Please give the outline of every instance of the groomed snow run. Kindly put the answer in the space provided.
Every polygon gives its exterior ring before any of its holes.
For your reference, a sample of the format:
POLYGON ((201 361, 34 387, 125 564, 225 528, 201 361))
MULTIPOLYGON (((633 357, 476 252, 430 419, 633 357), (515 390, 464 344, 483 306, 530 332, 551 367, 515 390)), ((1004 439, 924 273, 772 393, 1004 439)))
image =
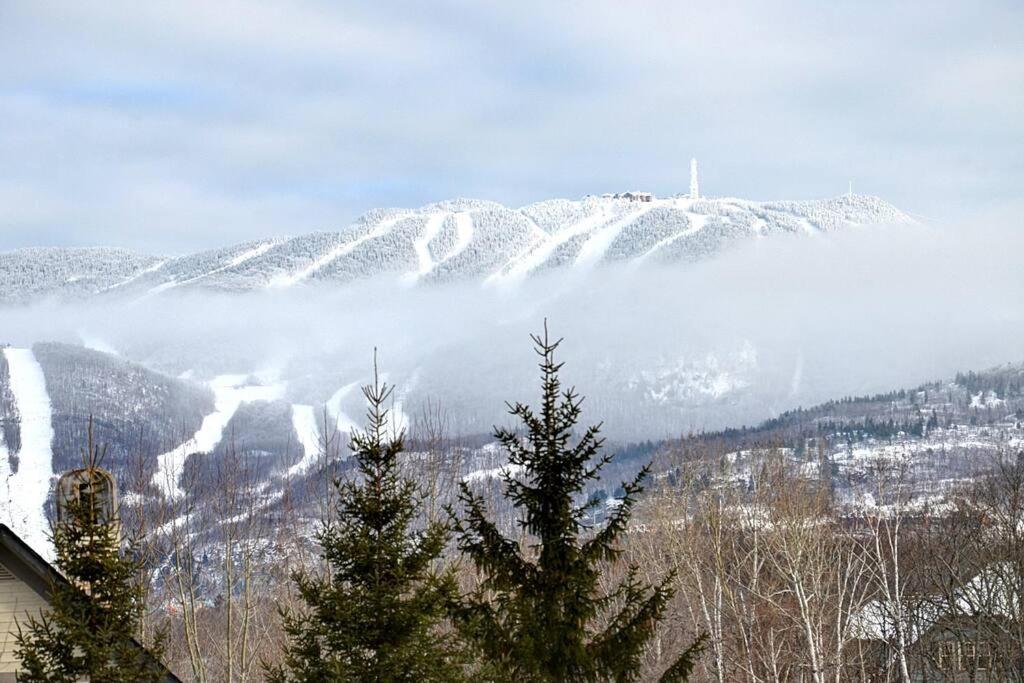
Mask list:
POLYGON ((359 387, 359 382, 351 382, 338 389, 328 400, 326 404, 327 409, 330 415, 334 416, 337 430, 344 433, 351 434, 353 430, 357 428, 355 421, 342 410, 342 403, 347 396, 354 390, 359 387))
POLYGON ((248 384, 248 375, 220 375, 208 384, 214 393, 215 403, 214 412, 204 418, 198 431, 187 441, 176 448, 158 456, 157 469, 151 482, 168 498, 175 499, 185 494, 180 481, 183 466, 188 456, 194 453, 208 453, 214 450, 222 439, 225 428, 242 403, 257 401, 271 401, 279 399, 284 394, 284 386, 280 384, 248 384))
POLYGON ((155 272, 171 261, 171 259, 162 259, 147 267, 139 271, 125 279, 108 287, 106 291, 117 289, 137 280, 144 276, 155 272))
POLYGON ((655 204, 649 204, 640 210, 633 212, 601 229, 595 231, 592 235, 582 246, 574 264, 577 267, 589 268, 600 262, 618 234, 626 227, 634 222, 654 208, 655 204))
POLYGON ((547 236, 542 242, 522 255, 514 258, 501 270, 491 275, 487 280, 487 284, 501 282, 516 283, 521 281, 534 270, 540 266, 563 244, 580 235, 588 234, 609 219, 605 211, 600 211, 552 235, 547 236))
POLYGON ((636 259, 635 264, 638 265, 646 260, 661 249, 683 237, 695 234, 704 228, 709 219, 709 216, 687 212, 687 216, 690 222, 691 227, 686 230, 679 232, 664 239, 655 244, 652 248, 636 259))
POLYGON ((315 411, 313 405, 292 405, 292 423, 300 444, 303 449, 303 457, 286 472, 289 477, 303 474, 313 466, 321 449, 319 433, 315 411))
POLYGON ((421 235, 417 237, 413 245, 417 258, 418 263, 416 271, 408 274, 406 281, 411 284, 431 272, 435 265, 429 246, 439 232, 448 215, 447 213, 439 213, 430 216, 426 219, 421 235))
POLYGON ((472 240, 474 232, 473 220, 470 212, 455 213, 456 242, 451 253, 446 256, 444 260, 449 260, 461 253, 467 248, 472 240))
POLYGON ((179 281, 169 281, 156 286, 148 291, 147 295, 157 294, 166 290, 190 284, 218 274, 261 256, 280 242, 273 240, 261 243, 250 249, 237 254, 222 265, 210 271, 179 281))
MULTIPOLYGON (((11 472, 9 457, 3 457, 0 467, 8 493, 7 523, 18 535, 44 558, 52 559, 53 555, 48 537, 49 527, 44 507, 50 493, 53 474, 52 461, 52 409, 42 369, 30 349, 7 348, 3 350, 8 366, 11 390, 20 419, 21 441, 17 471, 11 472)), ((0 456, 10 454, 0 451, 0 456)))
POLYGON ((289 287, 305 280, 334 261, 351 252, 365 242, 389 233, 398 222, 410 216, 410 214, 403 214, 381 221, 365 234, 332 249, 315 260, 307 266, 293 273, 283 273, 272 278, 267 285, 268 288, 289 287))

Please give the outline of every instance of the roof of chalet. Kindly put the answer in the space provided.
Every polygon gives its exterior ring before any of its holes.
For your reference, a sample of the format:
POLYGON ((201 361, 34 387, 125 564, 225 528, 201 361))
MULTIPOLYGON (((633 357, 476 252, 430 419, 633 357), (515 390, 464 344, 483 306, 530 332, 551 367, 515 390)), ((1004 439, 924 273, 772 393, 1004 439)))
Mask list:
MULTIPOLYGON (((59 571, 43 558, 6 525, 0 523, 0 563, 19 579, 28 585, 41 596, 49 601, 50 587, 56 584, 69 585, 68 581, 59 571)), ((163 669, 165 683, 181 683, 180 679, 158 660, 156 663, 163 669)), ((133 638, 134 645, 150 655, 144 646, 133 638)))
MULTIPOLYGON (((1016 590, 1018 580, 1012 563, 1007 562, 997 562, 989 565, 967 582, 955 589, 949 597, 937 596, 917 596, 907 599, 903 619, 903 632, 908 635, 911 645, 945 618, 970 617, 983 615, 996 618, 1006 618, 1020 613, 1019 597, 1016 590)), ((895 605, 889 605, 882 598, 867 603, 851 617, 848 630, 849 637, 868 640, 885 640, 896 632, 895 605)))

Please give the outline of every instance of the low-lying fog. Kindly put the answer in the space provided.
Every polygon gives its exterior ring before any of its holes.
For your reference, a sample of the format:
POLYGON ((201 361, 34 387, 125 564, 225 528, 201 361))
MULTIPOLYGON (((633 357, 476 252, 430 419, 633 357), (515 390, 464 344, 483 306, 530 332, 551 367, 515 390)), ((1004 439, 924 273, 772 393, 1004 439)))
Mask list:
MULTIPOLYGON (((0 312, 0 339, 22 346, 44 340, 70 341, 108 349, 162 371, 203 380, 222 373, 254 373, 265 380, 286 380, 288 397, 296 402, 323 403, 347 384, 368 379, 374 347, 378 347, 382 369, 404 394, 407 413, 429 396, 440 400, 460 430, 478 432, 503 419, 504 400, 534 400, 537 394, 536 366, 528 334, 539 330, 546 316, 553 335, 563 337, 564 377, 588 396, 588 420, 605 420, 607 433, 627 438, 663 436, 760 420, 786 409, 845 395, 879 392, 952 376, 955 372, 1024 360, 1024 238, 1009 220, 954 227, 879 226, 832 235, 767 240, 737 248, 705 263, 552 272, 507 290, 471 284, 411 288, 395 282, 368 282, 237 295, 201 293, 167 294, 129 303, 45 304, 0 312)), ((357 407, 358 391, 338 398, 357 407)))

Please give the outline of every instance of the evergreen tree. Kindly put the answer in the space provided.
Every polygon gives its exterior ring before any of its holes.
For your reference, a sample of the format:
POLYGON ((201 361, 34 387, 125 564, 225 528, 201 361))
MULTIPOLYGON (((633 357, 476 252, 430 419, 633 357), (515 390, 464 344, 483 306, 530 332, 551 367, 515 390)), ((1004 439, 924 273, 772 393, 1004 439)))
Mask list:
MULTIPOLYGON (((575 504, 588 481, 593 480, 612 457, 601 453, 600 425, 588 427, 574 442, 575 427, 581 415, 582 399, 571 388, 563 393, 555 353, 561 340, 550 342, 546 325, 543 337, 531 336, 541 359, 542 399, 539 414, 524 404, 509 405, 510 413, 525 425, 525 438, 510 429, 496 428, 495 436, 507 451, 510 465, 503 476, 507 500, 513 505, 530 542, 524 545, 507 536, 487 517, 485 501, 462 483, 460 498, 465 514, 455 525, 460 548, 470 557, 483 578, 477 590, 463 598, 456 610, 458 627, 466 639, 478 649, 486 662, 484 674, 499 680, 534 681, 628 681, 638 678, 641 658, 672 596, 674 575, 651 587, 638 579, 636 566, 630 567, 624 580, 610 592, 600 591, 601 566, 613 563, 622 552, 617 543, 625 530, 648 468, 623 485, 622 500, 601 528, 589 529, 584 521, 594 502, 575 504)), ((701 639, 678 657, 661 680, 686 680, 703 643, 701 639)))
POLYGON ((273 682, 384 681, 448 681, 461 679, 461 663, 453 639, 438 628, 457 589, 452 573, 436 574, 432 568, 448 541, 449 529, 442 523, 428 522, 422 531, 412 529, 421 511, 422 497, 414 482, 400 475, 398 459, 404 448, 404 433, 389 428, 389 412, 386 407, 393 388, 378 381, 375 362, 374 383, 362 388, 369 405, 367 430, 353 434, 351 445, 361 481, 334 482, 339 495, 334 517, 326 521, 316 536, 329 569, 326 577, 299 572, 293 577, 307 609, 301 614, 283 613, 284 629, 290 640, 285 650, 283 666, 268 668, 268 679, 273 682))
POLYGON ((141 568, 131 545, 124 554, 121 549, 117 512, 108 507, 108 492, 102 491, 99 465, 106 450, 93 445, 91 417, 87 449, 83 449, 83 481, 79 486, 77 496, 62 503, 62 512, 52 532, 57 565, 67 581, 54 582, 51 588, 50 610, 37 618, 31 617, 18 628, 16 655, 22 666, 18 681, 66 683, 88 680, 94 683, 150 682, 163 680, 165 671, 159 663, 163 649, 163 636, 158 635, 147 651, 134 639, 144 611, 143 587, 134 580, 141 568))

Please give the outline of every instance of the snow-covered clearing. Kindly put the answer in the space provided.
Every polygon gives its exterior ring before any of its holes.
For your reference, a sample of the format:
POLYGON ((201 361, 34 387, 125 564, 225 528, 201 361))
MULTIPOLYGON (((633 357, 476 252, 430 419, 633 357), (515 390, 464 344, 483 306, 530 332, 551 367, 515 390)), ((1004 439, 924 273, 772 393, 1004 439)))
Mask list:
POLYGON ((281 384, 260 385, 247 383, 248 375, 220 375, 208 384, 216 396, 214 412, 204 418, 198 431, 187 441, 176 448, 158 456, 158 466, 151 482, 168 498, 177 498, 184 494, 179 480, 185 460, 191 453, 207 453, 215 449, 221 440, 226 426, 241 404, 248 402, 278 400, 283 394, 285 387, 281 384))
POLYGON ((998 397, 994 391, 987 391, 971 395, 970 408, 975 409, 993 408, 1001 406, 1005 401, 998 397))
POLYGON ((52 461, 52 409, 42 369, 30 349, 7 348, 3 350, 8 365, 11 389, 20 418, 21 438, 17 472, 12 472, 6 447, 0 455, 0 470, 0 474, 7 489, 7 523, 23 540, 44 557, 52 559, 51 545, 47 537, 49 526, 44 509, 50 491, 53 474, 52 461))
POLYGON ((545 262, 555 251, 561 245, 580 235, 588 234, 607 220, 607 213, 602 211, 585 218, 567 228, 549 236, 533 248, 523 254, 512 259, 504 268, 488 277, 486 283, 503 281, 514 282, 520 281, 545 262))
POLYGON ((223 272, 260 256, 280 242, 272 240, 260 244, 236 255, 217 268, 183 280, 166 282, 151 288, 146 295, 153 295, 177 287, 189 284, 223 272))
POLYGON ((303 457, 288 470, 288 476, 295 476, 303 473, 310 469, 315 462, 320 451, 320 440, 316 414, 313 405, 292 405, 292 423, 300 444, 303 449, 303 457))
POLYGON ((106 291, 113 290, 124 286, 144 276, 152 273, 158 270, 171 261, 171 259, 163 259, 139 271, 133 275, 123 280, 108 287, 106 291))
POLYGON ((467 212, 455 213, 456 239, 456 243, 451 253, 447 255, 445 260, 450 259, 464 251, 469 245, 472 240, 474 229, 471 213, 467 212))
POLYGON ((656 205, 652 203, 596 231, 582 246, 574 265, 578 267, 590 267, 599 263, 619 233, 625 228, 653 209, 656 205))
POLYGON ((466 474, 461 481, 468 483, 477 483, 492 479, 497 479, 502 478, 507 475, 515 476, 526 470, 522 465, 505 464, 495 468, 477 470, 466 474))
POLYGON ((289 287, 307 279, 320 270, 343 256, 350 253, 366 241, 388 234, 398 222, 408 217, 411 214, 402 214, 397 216, 381 221, 365 234, 332 249, 315 260, 305 267, 293 273, 282 273, 270 279, 267 288, 284 287, 289 287))
POLYGON ((267 252, 267 251, 278 243, 275 241, 269 241, 260 244, 253 248, 237 255, 228 261, 226 265, 213 272, 219 272, 225 269, 235 267, 260 256, 267 252))
POLYGON ((350 433, 357 427, 354 420, 342 410, 341 405, 343 400, 355 389, 359 386, 359 382, 352 382, 343 386, 334 393, 328 400, 326 404, 327 409, 330 415, 334 416, 338 432, 350 433))
POLYGON ((447 213, 439 213, 430 216, 426 221, 422 232, 413 243, 413 247, 417 256, 418 266, 416 271, 407 275, 406 280, 410 284, 429 273, 436 265, 431 254, 429 245, 438 234, 448 215, 447 213))
POLYGON ((687 216, 692 226, 686 230, 670 236, 660 241, 636 260, 637 265, 648 259, 651 255, 668 245, 683 237, 697 233, 704 228, 709 218, 707 215, 688 212, 687 216))

